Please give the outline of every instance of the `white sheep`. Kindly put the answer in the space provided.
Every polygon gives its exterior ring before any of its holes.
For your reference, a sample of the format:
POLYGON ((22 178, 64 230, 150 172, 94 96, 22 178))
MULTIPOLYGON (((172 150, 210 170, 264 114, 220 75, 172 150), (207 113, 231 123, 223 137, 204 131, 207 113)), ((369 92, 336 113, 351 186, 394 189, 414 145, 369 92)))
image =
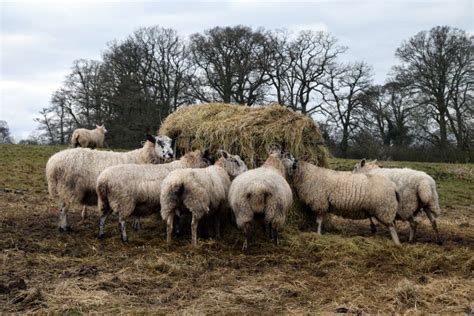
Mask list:
POLYGON ((278 242, 278 230, 281 229, 285 222, 287 213, 293 202, 292 195, 292 191, 286 179, 288 171, 292 170, 294 159, 289 153, 282 154, 280 150, 272 150, 265 162, 261 167, 245 172, 235 178, 231 185, 229 192, 229 203, 234 213, 237 226, 243 230, 245 235, 243 250, 247 250, 248 242, 252 234, 253 219, 257 217, 262 217, 271 237, 276 245, 278 242))
POLYGON ((181 216, 182 212, 190 211, 192 215, 191 229, 192 235, 192 245, 197 248, 197 232, 198 224, 201 218, 206 215, 214 215, 216 232, 217 237, 219 237, 219 213, 224 211, 228 208, 227 199, 228 191, 231 183, 231 179, 246 171, 247 167, 238 155, 231 155, 224 151, 220 151, 221 156, 214 165, 203 169, 181 169, 173 171, 166 177, 162 183, 162 187, 160 199, 161 205, 161 215, 167 224, 167 244, 171 243, 173 227, 173 222, 175 215, 181 216))
POLYGON ((388 228, 395 244, 400 245, 397 233, 394 226, 394 221, 397 213, 398 205, 398 194, 394 184, 388 178, 378 175, 356 174, 349 172, 336 171, 324 168, 318 167, 307 162, 300 161, 295 164, 295 169, 293 173, 293 181, 298 197, 316 213, 318 226, 317 231, 321 235, 321 225, 326 214, 331 213, 347 218, 354 219, 365 219, 374 217, 388 228))
POLYGON ((74 130, 71 139, 71 147, 77 147, 90 148, 94 149, 97 147, 103 147, 104 143, 106 130, 104 125, 96 125, 96 128, 92 130, 81 128, 74 130))
POLYGON ((60 204, 59 227, 60 231, 65 231, 70 230, 67 221, 67 213, 72 204, 79 204, 83 206, 82 215, 85 216, 86 205, 94 205, 97 203, 96 186, 96 181, 100 173, 108 167, 113 165, 129 163, 141 164, 150 163, 158 163, 164 159, 170 159, 173 155, 173 151, 171 147, 171 139, 166 136, 159 136, 156 138, 147 134, 147 139, 142 148, 127 152, 98 151, 85 148, 79 148, 63 150, 50 157, 46 165, 46 177, 50 196, 59 200, 60 204))
MULTIPOLYGON (((419 219, 418 215, 423 210, 430 221, 435 232, 438 244, 441 244, 442 242, 437 226, 436 219, 441 213, 435 179, 423 172, 407 168, 380 168, 376 161, 368 162, 364 159, 355 165, 353 172, 360 173, 376 174, 385 176, 395 183, 396 188, 400 195, 400 206, 397 213, 397 219, 410 222, 410 230, 409 241, 413 243, 415 236, 416 230, 419 219)), ((375 226, 371 220, 372 232, 375 232, 375 226)))
POLYGON ((137 230, 137 217, 141 216, 145 216, 158 211, 160 208, 160 201, 161 183, 166 176, 173 170, 185 168, 202 168, 207 167, 210 163, 210 159, 206 150, 203 154, 200 149, 186 154, 178 160, 168 163, 157 165, 149 165, 123 164, 110 167, 101 172, 97 180, 98 209, 101 213, 98 237, 101 240, 104 236, 104 225, 108 216, 114 211, 119 215, 119 223, 122 242, 128 242, 126 231, 125 222, 127 218, 133 214, 135 216, 134 227, 137 230))

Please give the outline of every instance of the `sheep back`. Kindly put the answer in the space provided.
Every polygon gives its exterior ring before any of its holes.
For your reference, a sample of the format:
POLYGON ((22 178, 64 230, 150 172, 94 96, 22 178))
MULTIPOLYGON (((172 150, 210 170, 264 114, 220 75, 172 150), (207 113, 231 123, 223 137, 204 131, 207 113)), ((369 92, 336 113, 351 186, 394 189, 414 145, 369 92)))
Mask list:
POLYGON ((197 218, 201 218, 202 216, 218 210, 226 205, 226 199, 230 185, 230 179, 226 171, 221 167, 215 165, 201 169, 197 169, 191 168, 174 170, 164 179, 160 196, 161 204, 161 214, 163 219, 166 219, 183 206, 192 212, 197 218))
POLYGON ((343 217, 353 219, 363 219, 374 216, 382 222, 386 224, 393 222, 395 218, 398 207, 395 185, 387 178, 380 175, 354 174, 350 172, 343 172, 320 168, 305 162, 300 162, 298 167, 294 175, 294 184, 299 198, 315 212, 330 212, 343 217))
POLYGON ((48 184, 48 191, 53 198, 60 198, 65 204, 77 203, 85 205, 94 205, 97 203, 96 186, 96 181, 101 172, 110 166, 128 163, 149 163, 158 161, 154 148, 154 144, 150 142, 146 142, 143 148, 124 153, 92 150, 88 148, 84 148, 66 149, 51 156, 46 165, 46 177, 48 184))
POLYGON ((400 195, 400 207, 398 213, 401 218, 405 220, 409 219, 421 207, 428 206, 436 217, 440 215, 441 211, 439 204, 439 199, 436 187, 436 183, 433 178, 424 172, 406 168, 377 168, 370 170, 369 174, 374 174, 386 176, 394 183, 400 195))
POLYGON ((276 228, 281 228, 285 223, 287 212, 292 203, 292 192, 290 187, 284 177, 275 170, 268 168, 258 168, 246 172, 235 178, 231 185, 229 192, 229 203, 235 215, 236 222, 238 227, 242 227, 244 224, 253 220, 255 214, 264 213, 266 221, 272 224, 276 228))

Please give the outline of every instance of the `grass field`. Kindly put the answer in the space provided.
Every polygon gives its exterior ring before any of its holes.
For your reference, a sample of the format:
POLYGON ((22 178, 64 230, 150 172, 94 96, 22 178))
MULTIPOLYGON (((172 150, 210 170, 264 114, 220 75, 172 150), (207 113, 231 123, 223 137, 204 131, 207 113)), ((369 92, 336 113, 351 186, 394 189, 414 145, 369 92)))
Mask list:
MULTIPOLYGON (((282 235, 278 248, 259 235, 252 243, 248 254, 241 253, 241 233, 231 228, 225 232, 223 240, 200 239, 198 250, 191 249, 189 236, 178 239, 168 249, 165 244, 165 226, 155 218, 144 219, 141 231, 135 232, 129 227, 130 244, 122 244, 118 235, 116 218, 109 220, 104 241, 95 239, 97 216, 92 210, 86 222, 80 223, 80 208, 75 210, 70 217, 74 232, 61 235, 57 229, 57 203, 48 198, 44 170, 47 159, 62 147, 0 145, 0 313, 37 311, 78 313, 91 312, 226 313, 305 313, 347 311, 353 313, 405 313, 409 312, 444 313, 474 313, 474 165, 457 164, 386 162, 387 167, 407 166, 428 172, 437 181, 443 213, 438 223, 445 242, 441 247, 433 242, 434 236, 428 221, 424 219, 417 233, 419 241, 408 245, 408 224, 399 222, 398 230, 403 246, 399 248, 393 245, 386 230, 380 227, 376 235, 371 237, 368 221, 355 221, 333 218, 334 228, 319 237, 310 228, 302 232, 290 226, 282 235)), ((331 167, 340 170, 350 170, 356 161, 331 159, 331 167)))

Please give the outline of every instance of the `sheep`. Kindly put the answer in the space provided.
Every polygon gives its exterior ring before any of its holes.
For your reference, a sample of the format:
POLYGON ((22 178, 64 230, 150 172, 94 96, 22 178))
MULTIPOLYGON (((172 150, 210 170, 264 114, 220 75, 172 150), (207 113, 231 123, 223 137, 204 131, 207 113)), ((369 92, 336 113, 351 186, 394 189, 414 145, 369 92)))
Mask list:
POLYGON ((68 210, 72 204, 79 204, 83 206, 82 215, 85 216, 85 212, 86 206, 90 206, 97 203, 96 187, 96 180, 100 173, 108 167, 114 165, 128 163, 144 164, 147 163, 158 163, 163 159, 170 159, 173 155, 173 151, 171 147, 171 140, 166 136, 159 136, 156 138, 147 134, 147 139, 142 148, 127 152, 98 151, 84 148, 67 149, 57 153, 50 157, 46 165, 46 178, 48 185, 48 190, 51 197, 60 200, 59 229, 62 232, 71 230, 67 221, 67 214, 68 210))
POLYGON ((138 228, 137 216, 142 216, 147 215, 152 211, 160 208, 160 199, 161 183, 166 176, 173 170, 184 168, 200 168, 207 167, 210 163, 210 159, 206 150, 203 154, 200 149, 186 154, 178 160, 166 164, 152 165, 123 164, 110 167, 101 172, 97 180, 98 209, 102 213, 100 217, 98 239, 104 238, 104 226, 107 218, 114 210, 119 216, 119 224, 122 242, 128 242, 125 224, 126 219, 133 214, 135 216, 134 229, 138 228))
POLYGON ((294 159, 289 153, 282 154, 280 150, 274 150, 269 153, 269 156, 264 164, 260 167, 243 173, 235 178, 229 190, 229 203, 235 216, 237 226, 243 229, 245 237, 242 250, 247 251, 248 243, 252 233, 252 222, 255 217, 259 216, 263 217, 269 233, 275 244, 278 244, 278 230, 284 225, 287 213, 293 202, 292 191, 286 179, 288 171, 292 170, 294 159))
POLYGON ((167 245, 171 243, 174 215, 181 216, 182 211, 189 211, 192 216, 191 227, 193 247, 197 247, 197 230, 200 219, 206 215, 215 215, 215 224, 216 236, 219 237, 219 219, 217 215, 228 208, 227 201, 227 195, 231 182, 231 178, 234 178, 243 172, 247 171, 247 166, 238 155, 232 155, 224 151, 219 151, 221 156, 214 165, 208 167, 203 169, 181 169, 172 171, 163 181, 160 198, 161 206, 161 215, 167 224, 167 245))
POLYGON ((95 149, 97 147, 103 147, 104 144, 105 134, 107 131, 104 125, 96 125, 96 128, 92 130, 81 128, 74 130, 71 139, 71 146, 75 148, 79 146, 79 147, 95 149))
POLYGON ((316 166, 304 161, 298 161, 294 166, 293 181, 297 194, 301 201, 308 205, 316 214, 318 227, 316 232, 321 235, 321 225, 326 214, 331 213, 347 218, 354 219, 363 219, 374 217, 389 229, 393 241, 396 245, 400 244, 397 233, 395 229, 394 222, 397 213, 399 197, 394 184, 386 177, 378 175, 356 174, 349 172, 336 171, 316 166))
MULTIPOLYGON (((397 213, 397 218, 410 223, 410 229, 409 242, 414 242, 416 230, 419 219, 418 215, 422 209, 425 212, 432 225, 432 227, 436 235, 437 243, 442 245, 442 240, 438 231, 436 219, 441 213, 438 195, 436 188, 436 183, 433 178, 424 172, 419 171, 407 168, 380 168, 376 161, 368 162, 364 159, 355 165, 353 172, 358 173, 363 173, 376 174, 385 176, 395 183, 396 188, 400 195, 400 206, 397 213)), ((373 233, 375 233, 375 226, 371 219, 371 228, 373 233)))

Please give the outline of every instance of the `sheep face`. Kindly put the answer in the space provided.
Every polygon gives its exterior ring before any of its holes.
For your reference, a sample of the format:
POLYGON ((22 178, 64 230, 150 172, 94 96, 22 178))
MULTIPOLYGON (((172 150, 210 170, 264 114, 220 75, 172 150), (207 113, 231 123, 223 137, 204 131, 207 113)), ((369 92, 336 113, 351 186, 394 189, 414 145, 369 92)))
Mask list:
POLYGON ((355 165, 352 172, 355 173, 367 172, 373 169, 375 169, 379 168, 379 165, 377 164, 377 160, 371 161, 366 161, 366 159, 362 159, 362 160, 355 164, 355 165))
POLYGON ((167 136, 163 135, 164 136, 157 136, 155 139, 155 151, 158 156, 159 157, 166 160, 174 157, 174 152, 172 146, 172 139, 167 136))
POLYGON ((189 166, 193 168, 203 168, 207 167, 212 164, 211 159, 212 159, 209 155, 207 149, 204 153, 199 150, 194 150, 196 151, 189 152, 184 155, 182 159, 183 159, 188 162, 189 166))
POLYGON ((291 176, 296 168, 297 161, 292 154, 286 151, 281 155, 281 160, 289 176, 290 175, 291 176))
POLYGON ((104 124, 100 125, 96 125, 96 129, 100 130, 103 134, 107 133, 107 131, 104 124))
POLYGON ((230 177, 234 178, 241 174, 242 173, 248 170, 248 169, 244 161, 237 155, 232 155, 227 152, 223 150, 219 150, 218 153, 219 153, 221 157, 217 162, 220 166, 221 166, 226 170, 230 177))

